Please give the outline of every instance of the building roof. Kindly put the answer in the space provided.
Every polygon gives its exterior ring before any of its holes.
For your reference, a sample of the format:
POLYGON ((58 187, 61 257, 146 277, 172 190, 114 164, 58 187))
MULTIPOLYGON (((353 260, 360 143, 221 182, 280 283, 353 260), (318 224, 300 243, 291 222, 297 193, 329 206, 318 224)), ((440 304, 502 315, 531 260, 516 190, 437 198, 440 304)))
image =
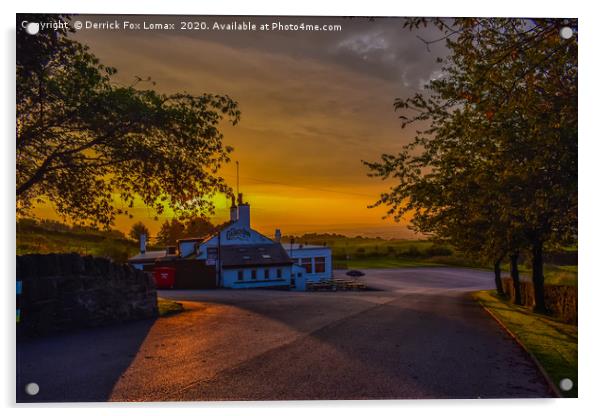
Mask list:
POLYGON ((207 237, 187 237, 189 238, 185 238, 179 239, 178 238, 177 243, 184 242, 198 242, 202 241, 207 237))
POLYGON ((128 259, 128 262, 133 263, 153 263, 156 259, 167 256, 165 249, 160 251, 147 251, 144 253, 140 253, 128 259))
POLYGON ((289 265, 293 263, 286 252, 281 245, 272 243, 272 244, 235 245, 222 245, 220 254, 222 267, 225 268, 263 266, 289 265))

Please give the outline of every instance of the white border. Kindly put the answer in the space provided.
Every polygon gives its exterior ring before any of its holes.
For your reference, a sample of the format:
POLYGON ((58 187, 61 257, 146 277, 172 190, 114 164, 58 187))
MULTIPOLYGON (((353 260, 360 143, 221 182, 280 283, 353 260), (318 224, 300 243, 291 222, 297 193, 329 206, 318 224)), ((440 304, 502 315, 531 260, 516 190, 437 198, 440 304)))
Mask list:
POLYGON ((600 109, 600 35, 601 17, 592 2, 549 1, 529 2, 522 0, 506 0, 494 3, 465 0, 432 0, 425 2, 397 2, 374 0, 367 2, 305 0, 294 4, 278 1, 262 1, 194 2, 189 0, 143 1, 106 0, 102 1, 32 1, 2 2, 2 83, 2 126, 1 179, 3 234, 0 250, 2 254, 2 287, 4 296, 2 326, 5 334, 0 345, 3 360, 0 390, 3 406, 14 407, 14 282, 14 140, 14 36, 16 12, 66 12, 120 14, 223 14, 287 15, 442 16, 514 16, 579 17, 579 80, 581 87, 579 92, 580 126, 579 137, 580 225, 580 311, 579 374, 580 400, 476 400, 328 402, 303 402, 144 404, 58 405, 42 410, 43 406, 21 407, 26 413, 57 415, 87 413, 104 415, 108 412, 126 412, 133 415, 164 414, 169 411, 181 414, 231 414, 243 411, 257 415, 308 414, 342 411, 349 415, 363 415, 373 409, 383 414, 397 414, 401 412, 455 415, 505 415, 526 412, 538 413, 543 412, 550 415, 587 414, 601 408, 599 376, 602 372, 600 365, 600 303, 602 274, 599 264, 601 245, 600 209, 602 205, 599 167, 602 156, 599 131, 600 109))

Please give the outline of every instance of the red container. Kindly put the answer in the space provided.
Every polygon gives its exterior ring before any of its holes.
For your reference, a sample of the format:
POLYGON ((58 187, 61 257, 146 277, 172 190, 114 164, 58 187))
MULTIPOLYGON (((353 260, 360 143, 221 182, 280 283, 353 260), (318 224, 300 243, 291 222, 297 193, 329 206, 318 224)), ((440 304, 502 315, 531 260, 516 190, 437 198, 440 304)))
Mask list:
POLYGON ((174 287, 175 281, 175 275, 176 269, 171 267, 156 267, 153 271, 155 283, 157 289, 170 289, 174 287))

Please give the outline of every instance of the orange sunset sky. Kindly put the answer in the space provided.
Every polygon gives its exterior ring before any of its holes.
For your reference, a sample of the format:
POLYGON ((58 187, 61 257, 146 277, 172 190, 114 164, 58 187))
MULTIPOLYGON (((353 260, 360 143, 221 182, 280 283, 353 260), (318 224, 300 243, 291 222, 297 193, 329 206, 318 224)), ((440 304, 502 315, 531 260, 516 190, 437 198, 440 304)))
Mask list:
MULTIPOLYGON (((416 33, 403 29, 403 19, 381 18, 377 19, 245 17, 79 16, 72 20, 172 22, 179 26, 180 20, 203 20, 209 22, 298 23, 341 24, 341 32, 218 32, 91 31, 80 31, 72 36, 90 47, 103 63, 118 68, 117 82, 130 85, 136 76, 153 78, 157 90, 167 93, 178 92, 227 94, 239 102, 241 121, 237 126, 222 125, 225 143, 233 146, 232 161, 220 171, 233 188, 236 184, 236 160, 240 161, 240 190, 251 205, 252 227, 271 236, 277 227, 285 234, 299 234, 307 232, 336 232, 341 234, 406 238, 415 237, 405 224, 383 219, 385 208, 367 209, 390 184, 368 176, 361 160, 375 160, 383 153, 394 153, 413 136, 413 130, 402 131, 393 104, 395 98, 407 96, 421 89, 423 84, 439 72, 435 58, 444 54, 443 45, 434 45, 429 52, 416 33)), ((126 232, 134 221, 142 220, 154 235, 168 214, 156 221, 150 209, 138 204, 134 210, 135 219, 117 218, 116 227, 126 232)), ((217 197, 214 224, 227 220, 229 201, 217 197)), ((37 215, 56 218, 50 207, 37 208, 37 215)), ((437 32, 424 30, 419 35, 425 38, 437 38, 437 32)))

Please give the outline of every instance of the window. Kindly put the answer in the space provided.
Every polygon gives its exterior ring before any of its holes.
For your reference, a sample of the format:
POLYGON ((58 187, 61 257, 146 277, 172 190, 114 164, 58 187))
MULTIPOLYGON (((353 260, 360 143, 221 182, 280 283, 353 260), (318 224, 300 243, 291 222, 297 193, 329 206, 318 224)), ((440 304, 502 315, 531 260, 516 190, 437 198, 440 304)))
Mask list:
POLYGON ((251 278, 253 279, 257 279, 257 270, 251 270, 251 278))
POLYGON ((282 269, 277 269, 277 278, 282 278, 282 269))
POLYGON ((264 279, 269 279, 270 275, 270 273, 269 269, 264 269, 264 279))
POLYGON ((242 270, 238 270, 238 276, 237 276, 239 281, 240 281, 244 280, 244 271, 242 270))
POLYGON ((310 274, 311 272, 312 274, 312 259, 310 258, 302 258, 301 261, 301 266, 305 268, 306 273, 310 274))
POLYGON ((323 273, 325 272, 325 268, 326 258, 324 257, 316 257, 315 260, 315 273, 323 273))

